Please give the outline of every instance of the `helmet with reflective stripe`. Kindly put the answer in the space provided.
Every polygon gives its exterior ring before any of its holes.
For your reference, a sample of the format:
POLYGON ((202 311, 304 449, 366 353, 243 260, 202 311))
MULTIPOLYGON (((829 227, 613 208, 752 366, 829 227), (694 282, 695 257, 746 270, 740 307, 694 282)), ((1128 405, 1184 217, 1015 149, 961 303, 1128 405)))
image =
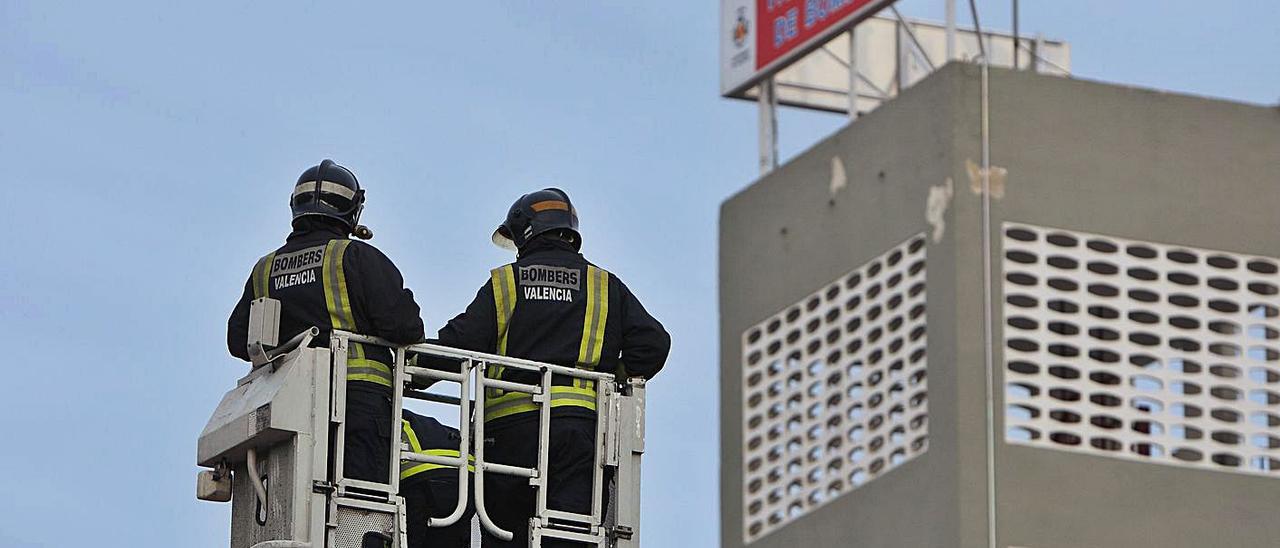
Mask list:
POLYGON ((356 231, 363 207, 365 195, 352 171, 326 158, 318 165, 309 168, 300 175, 295 185, 290 203, 294 220, 311 215, 328 217, 339 221, 351 231, 356 231))
POLYGON ((562 190, 555 188, 548 188, 521 196, 511 207, 504 222, 493 232, 492 241, 501 248, 517 251, 538 235, 558 230, 572 232, 574 247, 581 247, 581 238, 578 228, 578 215, 567 194, 562 190))

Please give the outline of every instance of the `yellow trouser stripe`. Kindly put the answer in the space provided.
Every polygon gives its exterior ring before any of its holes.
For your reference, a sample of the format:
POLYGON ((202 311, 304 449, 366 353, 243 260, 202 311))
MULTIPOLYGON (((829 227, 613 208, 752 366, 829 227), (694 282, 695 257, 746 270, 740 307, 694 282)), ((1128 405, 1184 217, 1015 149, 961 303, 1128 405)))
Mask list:
MULTIPOLYGON (((402 443, 409 445, 411 452, 429 455, 447 457, 460 457, 460 451, 453 449, 435 449, 423 450, 417 437, 408 420, 402 420, 402 443)), ((400 467, 402 480, 419 473, 430 470, 446 468, 456 469, 456 467, 431 463, 419 463, 402 459, 400 467)), ((468 464, 468 470, 474 472, 474 465, 468 464)), ((474 456, 468 455, 468 460, 474 463, 474 456)))
MULTIPOLYGON (((431 463, 421 463, 410 461, 401 461, 401 478, 402 480, 417 474, 431 470, 440 469, 447 469, 456 470, 458 467, 431 463)), ((436 456, 453 457, 461 456, 458 450, 427 450, 425 451, 413 451, 417 453, 436 456)), ((471 464, 468 464, 468 472, 474 472, 474 456, 469 455, 468 459, 471 464)))
POLYGON ((410 422, 406 419, 402 419, 402 443, 409 444, 411 451, 417 452, 421 450, 421 446, 415 432, 412 427, 410 422))

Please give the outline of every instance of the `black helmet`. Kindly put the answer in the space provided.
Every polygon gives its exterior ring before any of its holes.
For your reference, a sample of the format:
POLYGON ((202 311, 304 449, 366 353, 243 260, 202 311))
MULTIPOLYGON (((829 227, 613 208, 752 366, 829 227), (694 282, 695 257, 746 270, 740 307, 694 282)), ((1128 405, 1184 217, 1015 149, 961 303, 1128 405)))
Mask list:
POLYGON ((290 202, 294 221, 304 216, 313 215, 328 217, 340 221, 351 231, 356 231, 365 199, 364 192, 360 187, 355 175, 348 169, 326 158, 318 165, 309 168, 300 175, 295 185, 290 202))
POLYGON ((517 251, 538 235, 555 230, 568 230, 574 234, 575 247, 580 247, 581 238, 578 229, 578 215, 567 194, 562 189, 548 188, 521 196, 511 207, 504 222, 495 230, 492 239, 495 244, 506 249, 517 251))

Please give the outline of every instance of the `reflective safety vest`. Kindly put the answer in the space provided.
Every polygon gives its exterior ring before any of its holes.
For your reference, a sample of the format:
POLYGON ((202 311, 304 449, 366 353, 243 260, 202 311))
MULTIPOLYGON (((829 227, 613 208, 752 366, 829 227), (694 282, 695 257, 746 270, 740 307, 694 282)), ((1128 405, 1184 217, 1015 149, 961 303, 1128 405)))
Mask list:
MULTIPOLYGON (((325 247, 321 275, 326 307, 329 314, 332 329, 359 333, 352 311, 342 259, 351 240, 335 239, 329 241, 325 247)), ((352 342, 348 348, 347 371, 346 381, 362 381, 374 383, 390 388, 394 378, 390 365, 366 357, 366 350, 363 344, 352 342)), ((258 261, 253 270, 252 281, 255 298, 268 297, 273 264, 276 253, 272 252, 258 261)))
MULTIPOLYGON (((461 453, 457 448, 449 449, 424 449, 409 420, 402 420, 402 432, 401 439, 402 443, 409 446, 411 452, 421 454, 445 457, 459 457, 461 453)), ((433 470, 445 469, 456 470, 457 467, 432 463, 420 463, 402 459, 400 466, 400 478, 403 480, 418 474, 433 470)), ((474 472, 474 456, 469 456, 468 471, 474 472)))
MULTIPOLYGON (((593 371, 600 362, 609 304, 609 272, 588 264, 586 271, 586 311, 576 368, 593 371)), ((497 338, 496 353, 506 356, 509 324, 515 309, 517 298, 514 265, 507 265, 491 271, 491 283, 495 301, 497 338)), ((490 387, 485 394, 485 421, 538 410, 538 406, 532 400, 532 394, 508 391, 490 387)), ((578 407, 597 411, 595 381, 574 378, 571 385, 552 385, 550 397, 551 407, 578 407)), ((499 365, 486 367, 486 378, 501 379, 505 368, 499 365)))

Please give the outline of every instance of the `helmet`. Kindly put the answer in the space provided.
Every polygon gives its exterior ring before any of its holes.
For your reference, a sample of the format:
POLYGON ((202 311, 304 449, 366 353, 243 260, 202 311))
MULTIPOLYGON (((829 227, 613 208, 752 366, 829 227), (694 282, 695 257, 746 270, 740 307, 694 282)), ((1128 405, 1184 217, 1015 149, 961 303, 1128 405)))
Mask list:
POLYGON ((501 248, 517 251, 538 235, 555 230, 569 230, 576 236, 575 245, 579 248, 581 239, 578 229, 578 215, 567 194, 562 189, 548 188, 521 196, 511 207, 504 222, 493 232, 492 241, 501 248))
POLYGON ((290 203, 294 220, 304 216, 313 215, 328 217, 340 221, 351 231, 357 231, 359 218, 363 208, 365 195, 352 171, 325 158, 319 165, 309 168, 300 175, 295 185, 290 203))

